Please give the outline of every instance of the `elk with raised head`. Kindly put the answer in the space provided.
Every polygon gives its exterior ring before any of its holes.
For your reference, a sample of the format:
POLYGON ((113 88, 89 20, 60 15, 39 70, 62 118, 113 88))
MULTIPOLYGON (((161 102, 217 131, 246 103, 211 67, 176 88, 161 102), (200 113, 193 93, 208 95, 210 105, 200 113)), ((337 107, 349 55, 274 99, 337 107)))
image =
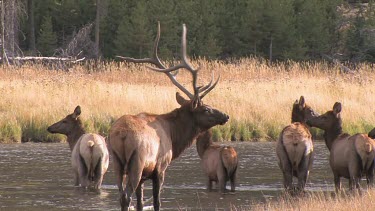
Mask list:
POLYGON ((284 188, 288 191, 294 190, 293 184, 293 176, 298 178, 297 192, 303 191, 313 162, 313 143, 312 136, 306 124, 307 120, 317 115, 311 107, 306 104, 303 96, 301 96, 299 102, 298 100, 293 104, 292 113, 292 123, 283 129, 279 137, 276 148, 276 152, 278 159, 278 164, 283 174, 283 182, 284 188))
POLYGON ((108 169, 109 161, 109 154, 104 137, 97 134, 90 133, 86 133, 80 118, 81 110, 80 106, 77 106, 72 114, 67 115, 65 118, 55 123, 46 129, 51 133, 58 133, 66 135, 72 154, 71 157, 71 161, 74 172, 74 182, 75 186, 80 186, 87 188, 92 183, 95 189, 100 189, 104 175, 108 169))
POLYGON ((312 118, 306 122, 311 126, 324 130, 324 136, 326 145, 330 152, 330 165, 333 173, 336 192, 341 189, 341 177, 349 179, 349 186, 350 190, 358 189, 360 192, 360 180, 362 176, 366 175, 367 183, 370 186, 374 185, 373 184, 375 149, 375 142, 373 139, 369 138, 367 134, 359 134, 351 135, 342 132, 342 125, 341 112, 342 108, 341 103, 337 102, 333 105, 333 109, 317 117, 312 118))
POLYGON ((117 177, 117 183, 120 193, 120 198, 121 210, 129 210, 132 194, 136 191, 137 203, 137 210, 143 210, 143 184, 145 180, 151 179, 153 186, 153 205, 155 210, 160 210, 160 192, 165 176, 165 172, 171 161, 179 156, 186 148, 190 147, 199 134, 216 125, 220 125, 225 124, 230 117, 224 113, 205 104, 200 100, 215 87, 219 79, 214 84, 210 83, 207 86, 197 87, 197 77, 198 69, 194 69, 188 61, 186 54, 186 28, 183 24, 182 43, 181 47, 182 55, 182 60, 181 64, 170 68, 166 68, 159 59, 157 53, 158 44, 160 36, 160 24, 158 24, 158 29, 153 51, 153 57, 144 59, 136 59, 125 57, 120 57, 127 61, 138 63, 151 63, 158 68, 149 67, 153 70, 164 73, 168 76, 174 85, 175 85, 190 98, 185 100, 179 93, 176 93, 176 99, 180 107, 168 113, 159 115, 146 113, 141 113, 137 115, 124 115, 114 122, 110 130, 109 138, 110 146, 113 156, 114 169, 117 177), (190 72, 193 78, 193 87, 194 91, 192 94, 178 82, 175 77, 180 68, 185 68, 190 72), (175 74, 171 73, 176 70, 175 74))
POLYGON ((207 177, 207 188, 210 192, 212 189, 212 183, 214 182, 218 183, 219 191, 223 193, 226 191, 226 184, 229 180, 231 184, 231 191, 234 192, 235 190, 236 175, 237 173, 238 159, 237 154, 234 148, 230 146, 221 146, 213 143, 212 138, 212 134, 211 130, 209 130, 200 134, 197 139, 196 144, 198 154, 201 160, 202 167, 207 177))

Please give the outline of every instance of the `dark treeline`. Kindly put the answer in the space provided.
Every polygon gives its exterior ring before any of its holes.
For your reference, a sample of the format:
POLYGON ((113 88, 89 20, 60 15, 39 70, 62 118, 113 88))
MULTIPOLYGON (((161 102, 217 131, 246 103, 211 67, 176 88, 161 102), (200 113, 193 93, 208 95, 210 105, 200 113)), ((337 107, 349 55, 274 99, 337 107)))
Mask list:
POLYGON ((18 13, 19 20, 17 44, 25 56, 30 54, 48 56, 66 54, 70 56, 98 57, 110 59, 117 55, 137 57, 144 57, 149 55, 157 28, 157 20, 161 23, 160 57, 171 58, 179 54, 181 27, 182 23, 186 23, 188 30, 188 38, 189 55, 216 59, 235 58, 251 56, 262 57, 274 60, 320 60, 324 54, 329 57, 352 62, 368 61, 375 62, 375 15, 372 2, 362 4, 339 0, 183 0, 42 0, 13 0, 18 1, 21 8, 18 13), (77 38, 77 33, 84 27, 91 30, 87 39, 77 38), (73 38, 75 39, 75 48, 79 48, 69 55, 68 48, 72 48, 73 38), (98 47, 94 44, 97 38, 98 47), (98 30, 94 29, 99 26, 98 30))

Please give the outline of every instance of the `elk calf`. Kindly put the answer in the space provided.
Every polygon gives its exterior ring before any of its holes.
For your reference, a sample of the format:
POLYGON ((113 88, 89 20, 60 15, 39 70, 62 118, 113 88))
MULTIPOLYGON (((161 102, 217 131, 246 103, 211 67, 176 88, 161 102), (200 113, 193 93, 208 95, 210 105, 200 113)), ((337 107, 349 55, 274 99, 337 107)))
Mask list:
POLYGON ((71 157, 71 161, 74 172, 74 182, 77 187, 80 183, 85 188, 89 186, 92 181, 95 189, 100 189, 104 174, 106 173, 109 163, 109 154, 104 137, 96 134, 89 133, 85 133, 82 123, 79 117, 81 113, 81 109, 78 105, 72 114, 67 115, 65 118, 49 126, 47 130, 51 133, 58 133, 66 135, 72 153, 71 157))
POLYGON ((360 190, 360 180, 362 176, 366 175, 368 185, 373 186, 374 165, 375 151, 375 142, 373 139, 369 138, 367 134, 360 134, 350 135, 342 132, 341 108, 342 109, 341 103, 337 102, 333 105, 333 109, 317 117, 311 118, 307 123, 312 126, 324 130, 324 136, 326 144, 330 152, 330 165, 333 173, 336 192, 341 189, 341 177, 349 179, 349 186, 350 190, 356 189, 360 190))
POLYGON ((293 104, 292 113, 292 123, 283 129, 279 137, 276 148, 276 152, 278 159, 278 164, 283 174, 284 182, 283 180, 284 188, 288 191, 294 190, 292 182, 293 182, 293 176, 297 177, 298 179, 297 191, 303 191, 313 162, 313 143, 312 136, 306 124, 307 120, 317 115, 310 106, 306 105, 304 97, 302 95, 299 101, 297 101, 293 104))
POLYGON ((196 144, 198 154, 201 159, 201 163, 204 171, 208 178, 207 183, 207 188, 210 192, 212 189, 212 182, 218 183, 219 191, 224 192, 226 191, 226 184, 229 180, 231 184, 231 191, 234 192, 235 190, 236 174, 237 170, 238 162, 237 154, 233 147, 229 146, 220 146, 213 143, 212 138, 212 134, 210 130, 209 130, 199 135, 197 139, 196 144))

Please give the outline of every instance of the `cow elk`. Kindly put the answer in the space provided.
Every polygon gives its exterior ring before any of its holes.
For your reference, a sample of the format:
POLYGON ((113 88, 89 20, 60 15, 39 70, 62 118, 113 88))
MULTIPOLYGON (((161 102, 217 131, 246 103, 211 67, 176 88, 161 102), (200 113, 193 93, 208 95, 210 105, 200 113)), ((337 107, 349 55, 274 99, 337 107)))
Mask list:
POLYGON ((341 103, 337 102, 333 105, 333 109, 317 117, 311 118, 307 123, 312 126, 324 130, 324 136, 326 145, 330 152, 330 164, 334 177, 335 188, 337 193, 341 188, 341 177, 349 179, 349 186, 350 190, 356 189, 360 192, 360 180, 362 176, 366 176, 368 186, 373 186, 374 165, 375 151, 375 142, 373 139, 369 138, 367 134, 359 134, 351 135, 342 132, 342 125, 341 112, 342 108, 341 103))
POLYGON ((293 176, 298 178, 297 193, 303 191, 313 162, 313 143, 312 136, 306 124, 307 120, 317 115, 310 106, 306 105, 304 97, 302 95, 299 101, 297 101, 293 104, 292 113, 292 123, 283 129, 279 137, 276 148, 276 152, 278 159, 278 164, 283 174, 283 184, 285 189, 290 192, 294 191, 293 182, 293 176))
POLYGON ((72 114, 67 115, 65 118, 49 126, 47 130, 51 133, 58 133, 66 135, 72 154, 71 157, 71 161, 74 172, 74 182, 75 186, 80 186, 87 188, 92 182, 95 189, 100 189, 103 178, 108 168, 109 162, 109 154, 104 137, 91 133, 86 133, 80 119, 81 110, 80 106, 77 106, 72 114))
POLYGON ((127 61, 138 63, 151 63, 158 68, 150 67, 152 70, 166 74, 175 86, 176 86, 190 98, 185 100, 179 93, 176 93, 176 99, 180 107, 168 113, 158 115, 146 113, 141 113, 137 115, 124 115, 114 122, 110 130, 109 138, 111 150, 113 154, 114 171, 117 177, 117 183, 120 193, 120 198, 121 210, 129 210, 132 194, 136 191, 137 203, 137 210, 143 210, 143 184, 145 180, 151 179, 153 186, 153 205, 155 210, 160 210, 160 192, 165 176, 165 171, 172 160, 178 157, 186 148, 190 147, 199 134, 216 125, 226 124, 230 116, 205 104, 200 100, 215 87, 219 79, 214 84, 210 83, 205 86, 197 87, 197 74, 199 69, 194 69, 188 61, 186 54, 186 28, 183 24, 182 45, 181 44, 182 57, 182 62, 178 65, 173 67, 167 68, 162 64, 158 57, 157 52, 160 35, 160 24, 158 24, 158 29, 153 51, 153 57, 144 59, 136 59, 125 57, 119 57, 127 61), (192 94, 175 79, 176 75, 181 68, 187 69, 191 74, 193 78, 193 87, 194 91, 192 94))
POLYGON ((223 193, 226 191, 226 185, 227 181, 230 181, 231 187, 231 192, 235 191, 236 174, 237 174, 238 159, 237 154, 234 148, 230 146, 221 146, 213 143, 212 138, 212 134, 210 130, 209 130, 199 135, 196 142, 197 151, 199 156, 201 160, 202 167, 207 177, 207 188, 210 192, 212 189, 212 183, 214 182, 218 183, 219 191, 223 193))

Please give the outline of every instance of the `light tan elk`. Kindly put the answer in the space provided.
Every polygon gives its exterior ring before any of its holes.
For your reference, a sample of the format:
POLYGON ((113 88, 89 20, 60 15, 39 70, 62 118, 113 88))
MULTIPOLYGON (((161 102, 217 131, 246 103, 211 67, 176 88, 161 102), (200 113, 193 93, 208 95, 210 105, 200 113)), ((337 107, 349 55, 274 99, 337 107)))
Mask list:
POLYGON ((72 153, 71 157, 71 161, 74 172, 74 182, 76 186, 82 185, 80 186, 87 188, 92 182, 95 189, 100 189, 104 175, 108 169, 109 161, 109 154, 104 137, 91 133, 85 133, 82 123, 80 119, 81 110, 80 106, 77 106, 72 114, 67 115, 65 118, 55 123, 47 128, 50 133, 58 133, 66 135, 72 153))
POLYGON ((354 190, 356 187, 360 192, 360 180, 362 176, 366 176, 367 182, 368 185, 372 186, 373 182, 374 166, 375 150, 374 152, 375 143, 373 139, 369 138, 367 134, 360 134, 350 135, 342 132, 342 125, 341 112, 342 108, 341 103, 337 102, 333 105, 333 109, 317 117, 311 118, 307 123, 312 126, 324 130, 324 134, 325 142, 330 152, 330 165, 333 173, 336 192, 341 189, 341 177, 349 179, 349 186, 350 190, 354 190))
POLYGON ((278 164, 283 174, 283 180, 284 188, 288 191, 294 191, 293 182, 293 176, 298 178, 297 192, 303 191, 313 162, 313 143, 312 136, 306 124, 307 120, 317 115, 310 106, 306 105, 304 97, 302 95, 299 101, 297 101, 293 104, 292 113, 292 123, 283 129, 279 137, 276 148, 276 152, 278 159, 278 164))
POLYGON ((210 192, 212 189, 212 183, 214 182, 218 183, 219 191, 224 192, 226 191, 226 185, 227 181, 230 181, 231 187, 231 191, 234 192, 235 190, 236 174, 237 173, 238 159, 237 154, 234 148, 230 146, 221 146, 213 143, 212 138, 212 134, 210 130, 209 130, 200 134, 197 139, 196 144, 198 154, 201 159, 201 163, 204 171, 207 177, 207 188, 210 192))
POLYGON ((160 34, 160 24, 159 24, 153 52, 153 58, 137 59, 121 57, 127 61, 138 63, 151 63, 158 68, 150 68, 157 72, 165 73, 176 86, 189 97, 189 100, 184 99, 179 93, 176 93, 176 100, 182 106, 168 113, 159 115, 145 113, 141 113, 137 115, 125 115, 119 118, 112 126, 110 130, 110 147, 113 154, 113 160, 115 173, 117 177, 117 183, 120 193, 120 202, 122 210, 128 210, 131 202, 131 196, 135 190, 137 198, 137 210, 143 210, 143 184, 145 180, 151 179, 153 184, 153 205, 155 210, 159 210, 160 206, 160 192, 164 179, 165 171, 172 160, 178 157, 184 150, 192 145, 193 141, 197 138, 198 134, 216 125, 226 124, 230 116, 202 103, 201 99, 215 87, 219 79, 213 84, 209 84, 202 87, 197 87, 197 77, 198 69, 194 69, 187 60, 186 51, 186 28, 183 24, 182 43, 181 47, 182 55, 182 63, 168 69, 162 64, 157 55, 157 51, 160 34), (192 94, 180 84, 178 82, 175 77, 178 72, 172 75, 172 72, 181 68, 185 68, 190 72, 193 78, 193 87, 194 91, 192 94))

